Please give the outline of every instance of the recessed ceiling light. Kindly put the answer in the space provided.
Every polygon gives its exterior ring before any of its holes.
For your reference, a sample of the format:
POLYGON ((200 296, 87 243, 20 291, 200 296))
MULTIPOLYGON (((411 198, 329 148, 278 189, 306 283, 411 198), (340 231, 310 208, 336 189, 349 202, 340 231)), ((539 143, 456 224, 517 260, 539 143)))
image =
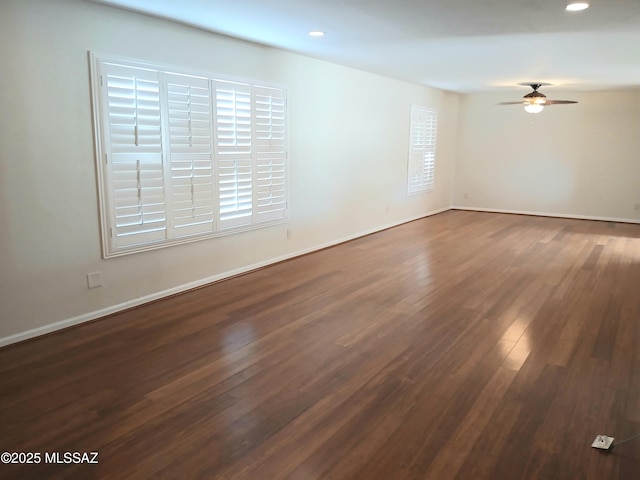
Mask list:
POLYGON ((586 9, 589 7, 589 3, 583 2, 574 2, 567 5, 566 8, 567 11, 581 11, 586 9))
POLYGON ((322 31, 310 31, 309 34, 310 36, 315 37, 321 37, 325 35, 326 34, 322 31))

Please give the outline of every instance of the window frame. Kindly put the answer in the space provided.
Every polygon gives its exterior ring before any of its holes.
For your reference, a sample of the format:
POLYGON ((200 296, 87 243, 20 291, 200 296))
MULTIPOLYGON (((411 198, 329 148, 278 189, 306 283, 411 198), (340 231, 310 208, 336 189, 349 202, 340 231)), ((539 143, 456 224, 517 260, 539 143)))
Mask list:
MULTIPOLYGON (((95 156, 102 251, 103 258, 111 258, 250 231, 289 222, 289 199, 288 122, 287 87, 222 75, 206 73, 163 65, 153 64, 133 59, 89 52, 95 156), (108 104, 107 82, 104 65, 120 66, 127 69, 156 72, 159 78, 161 155, 164 216, 163 224, 164 238, 128 245, 118 243, 122 236, 116 236, 115 201, 117 195, 114 191, 112 141, 106 136, 111 127, 108 123, 111 108, 108 104), (211 198, 214 207, 212 231, 177 237, 173 226, 174 201, 171 197, 175 184, 171 176, 172 163, 169 98, 168 87, 171 76, 205 79, 209 84, 211 132, 211 164, 213 191, 211 198), (220 83, 242 85, 251 89, 250 109, 251 137, 251 183, 252 195, 250 219, 239 225, 224 226, 220 220, 220 196, 218 190, 218 137, 216 118, 218 114, 216 86, 220 83), (274 132, 256 132, 258 121, 256 113, 258 106, 254 92, 269 92, 280 100, 278 140, 265 143, 258 135, 270 135, 274 132), (275 206, 266 214, 262 214, 270 200, 275 206), (265 192, 270 192, 274 198, 266 198, 265 192), (269 149, 274 142, 279 146, 269 149), (258 168, 258 157, 262 162, 258 168)), ((268 122, 274 119, 276 106, 268 105, 268 122)), ((143 190, 138 179, 138 192, 143 190)), ((195 199, 193 188, 190 195, 195 199)))

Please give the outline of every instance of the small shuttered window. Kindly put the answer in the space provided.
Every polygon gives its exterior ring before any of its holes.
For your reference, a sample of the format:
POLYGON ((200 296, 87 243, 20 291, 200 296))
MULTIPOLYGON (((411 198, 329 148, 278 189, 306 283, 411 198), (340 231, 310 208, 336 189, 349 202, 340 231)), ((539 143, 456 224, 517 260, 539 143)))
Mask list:
POLYGON ((92 57, 92 69, 99 184, 101 197, 103 252, 108 257, 279 223, 287 219, 286 164, 286 93, 283 89, 174 72, 159 67, 92 57))
POLYGON ((410 195, 432 190, 434 183, 437 124, 437 113, 436 111, 417 106, 411 106, 409 155, 408 162, 408 172, 407 193, 410 195))

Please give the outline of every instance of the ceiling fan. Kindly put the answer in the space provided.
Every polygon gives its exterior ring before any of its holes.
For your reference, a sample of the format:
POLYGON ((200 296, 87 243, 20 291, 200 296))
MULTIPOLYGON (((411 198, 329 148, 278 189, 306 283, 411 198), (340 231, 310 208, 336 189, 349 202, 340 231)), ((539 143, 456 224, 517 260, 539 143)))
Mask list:
POLYGON ((529 113, 540 113, 545 106, 560 104, 574 104, 579 102, 567 100, 553 100, 547 99, 546 95, 538 91, 539 87, 551 85, 544 83, 521 83, 519 85, 532 87, 533 91, 525 95, 521 101, 509 102, 501 102, 500 105, 514 105, 519 104, 524 105, 524 109, 529 113))

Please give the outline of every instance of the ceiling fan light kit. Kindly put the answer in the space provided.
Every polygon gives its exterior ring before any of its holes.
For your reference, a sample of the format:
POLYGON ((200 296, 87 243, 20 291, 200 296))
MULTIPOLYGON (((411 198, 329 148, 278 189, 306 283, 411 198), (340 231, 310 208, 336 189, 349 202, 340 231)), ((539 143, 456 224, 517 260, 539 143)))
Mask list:
POLYGON ((550 84, 538 83, 523 83, 522 86, 527 86, 532 87, 533 91, 525 95, 521 101, 509 102, 501 102, 500 105, 524 105, 524 109, 527 113, 531 113, 533 114, 542 112, 545 106, 561 104, 574 104, 579 102, 567 100, 553 100, 547 99, 547 96, 537 90, 542 86, 546 86, 550 84))
POLYGON ((537 103, 528 103, 530 104, 525 104, 524 108, 526 112, 531 113, 539 113, 544 109, 544 105, 537 103))

